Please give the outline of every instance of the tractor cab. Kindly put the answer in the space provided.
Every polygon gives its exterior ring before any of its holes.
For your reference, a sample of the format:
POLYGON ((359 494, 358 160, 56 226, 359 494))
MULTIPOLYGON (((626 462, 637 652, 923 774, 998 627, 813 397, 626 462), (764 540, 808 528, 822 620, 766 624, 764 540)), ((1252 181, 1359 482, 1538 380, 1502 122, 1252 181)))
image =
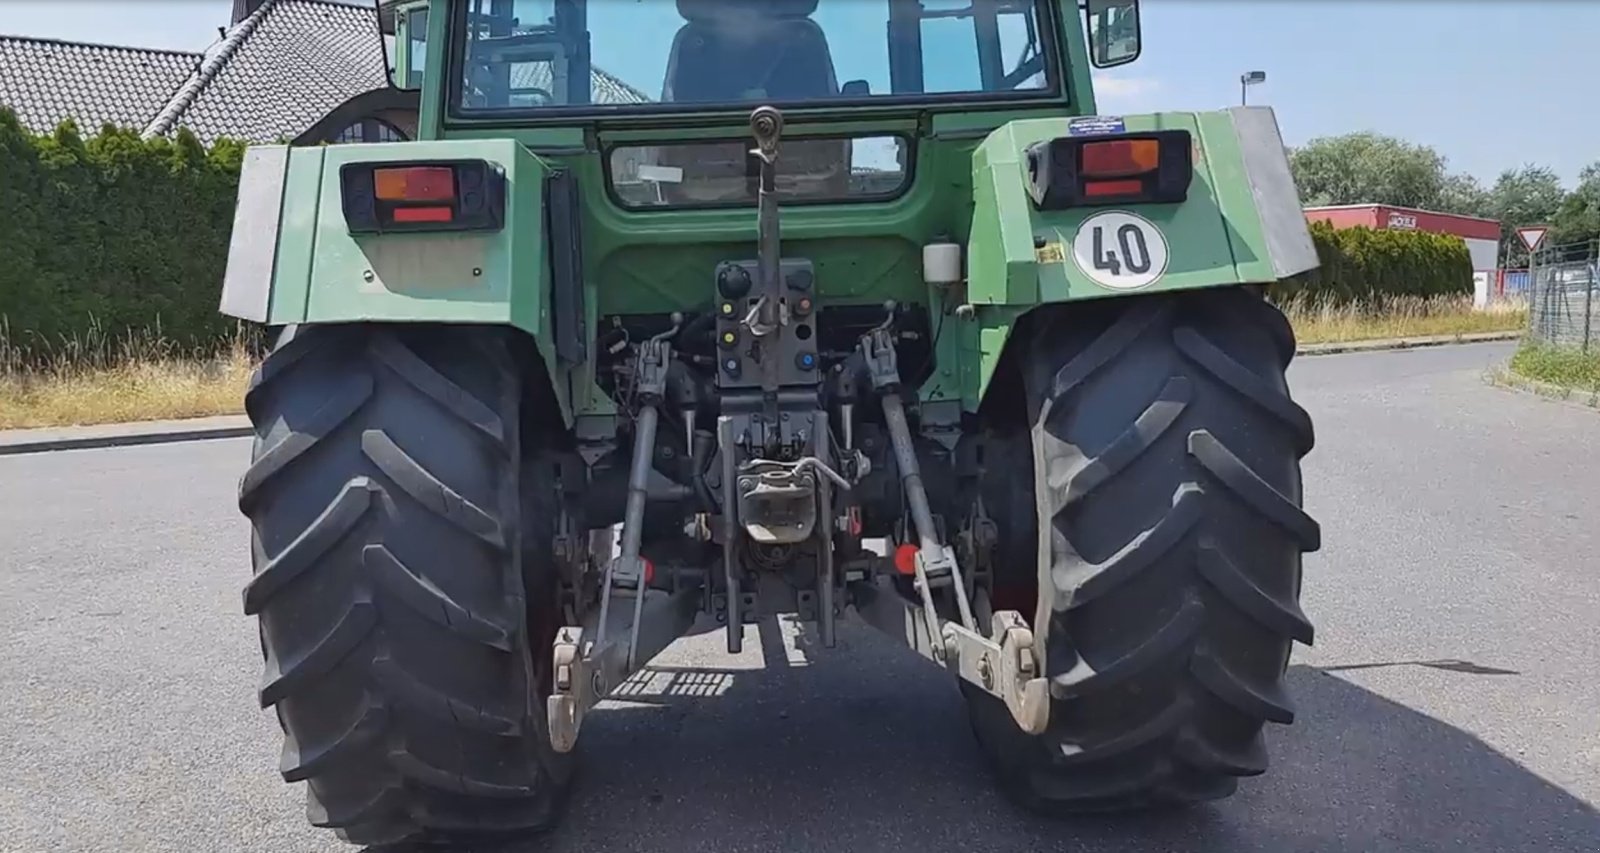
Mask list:
MULTIPOLYGON (((768 103, 785 106, 831 102, 912 103, 930 96, 947 103, 1012 94, 1055 95, 1057 100, 1087 101, 1089 91, 1067 92, 1084 84, 1066 73, 1084 47, 1077 3, 1058 0, 666 0, 379 0, 385 32, 398 37, 392 56, 401 88, 443 87, 451 118, 558 109, 568 116, 597 114, 581 107, 609 108, 632 104, 656 111, 682 105, 723 108, 768 103), (450 61, 446 78, 424 84, 429 40, 438 43, 433 53, 450 61)), ((1093 64, 1103 67, 1134 60, 1138 53, 1137 0, 1088 0, 1085 11, 1093 64)))
MULTIPOLYGON (((910 140, 864 131, 890 108, 927 115, 1002 104, 1061 112, 1090 101, 1086 76, 1072 73, 1080 47, 1075 4, 1038 0, 688 0, 640 3, 629 0, 469 0, 430 2, 384 3, 386 28, 396 35, 397 84, 425 89, 439 119, 422 133, 446 138, 477 125, 508 127, 592 126, 597 122, 709 127, 727 124, 714 116, 768 104, 833 121, 855 115, 854 130, 817 141, 791 141, 778 171, 779 192, 788 200, 824 202, 883 201, 899 195, 909 177, 910 140), (449 60, 436 76, 425 75, 430 39, 441 45, 430 54, 449 60)), ((628 208, 752 204, 756 165, 746 140, 700 141, 701 133, 680 133, 674 144, 631 146, 611 152, 606 165, 611 192, 628 208)), ((1137 55, 1136 3, 1094 0, 1089 19, 1098 65, 1129 61, 1137 55)))
POLYGON ((789 101, 826 99, 840 94, 840 88, 826 32, 813 18, 820 0, 777 0, 756 4, 727 0, 677 0, 677 8, 684 21, 673 39, 661 93, 662 102, 726 103, 751 98, 789 101))

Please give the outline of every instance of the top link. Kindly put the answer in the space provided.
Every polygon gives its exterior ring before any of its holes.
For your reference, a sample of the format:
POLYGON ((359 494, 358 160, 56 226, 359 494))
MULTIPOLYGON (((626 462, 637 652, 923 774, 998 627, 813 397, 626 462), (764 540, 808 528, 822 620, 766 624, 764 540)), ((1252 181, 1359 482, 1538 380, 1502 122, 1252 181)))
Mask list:
POLYGON ((750 122, 751 131, 757 143, 760 154, 766 159, 771 160, 776 156, 784 122, 780 111, 770 106, 761 106, 752 112, 750 122))

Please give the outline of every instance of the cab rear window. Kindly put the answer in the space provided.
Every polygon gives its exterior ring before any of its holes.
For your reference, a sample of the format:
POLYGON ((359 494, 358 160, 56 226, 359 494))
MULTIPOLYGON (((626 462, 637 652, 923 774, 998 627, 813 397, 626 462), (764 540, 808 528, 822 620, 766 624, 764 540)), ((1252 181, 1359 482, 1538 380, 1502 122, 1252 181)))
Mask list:
MULTIPOLYGON (((750 153, 750 140, 730 140, 642 145, 619 145, 609 150, 606 170, 612 195, 620 205, 630 209, 733 206, 755 204, 759 187, 759 163, 750 153)), ((902 194, 910 179, 910 142, 902 136, 849 137, 786 139, 782 145, 776 178, 778 197, 786 204, 885 200, 902 194)))

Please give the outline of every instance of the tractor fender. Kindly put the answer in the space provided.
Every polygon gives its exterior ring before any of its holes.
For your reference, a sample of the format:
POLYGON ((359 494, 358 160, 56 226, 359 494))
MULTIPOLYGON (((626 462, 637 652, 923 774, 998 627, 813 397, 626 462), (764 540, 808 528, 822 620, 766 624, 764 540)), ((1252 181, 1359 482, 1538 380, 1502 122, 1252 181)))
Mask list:
MULTIPOLYGON (((220 305, 221 313, 270 326, 367 322, 512 325, 532 336, 549 371, 566 422, 571 423, 570 367, 582 359, 582 347, 563 346, 558 360, 557 331, 582 340, 582 304, 563 305, 579 322, 559 323, 554 320, 548 205, 553 168, 513 140, 461 140, 315 146, 256 146, 245 154, 220 305), (462 231, 448 226, 388 230, 359 227, 358 203, 347 203, 342 174, 370 164, 426 165, 465 161, 485 163, 504 180, 499 222, 462 231)), ((570 263, 553 265, 577 275, 570 263)))
POLYGON ((963 407, 974 412, 986 394, 1019 318, 1044 306, 1088 300, 1137 297, 1188 289, 1270 284, 1316 268, 1319 264, 1275 115, 1271 107, 1257 106, 1210 111, 1070 119, 1019 119, 994 130, 973 153, 974 213, 968 241, 968 304, 961 313, 961 345, 976 357, 975 369, 963 372, 963 407), (1034 146, 1062 136, 1092 141, 1185 134, 1191 141, 1192 174, 1181 202, 1102 204, 1081 202, 1052 208, 1031 194, 1028 152, 1034 146))

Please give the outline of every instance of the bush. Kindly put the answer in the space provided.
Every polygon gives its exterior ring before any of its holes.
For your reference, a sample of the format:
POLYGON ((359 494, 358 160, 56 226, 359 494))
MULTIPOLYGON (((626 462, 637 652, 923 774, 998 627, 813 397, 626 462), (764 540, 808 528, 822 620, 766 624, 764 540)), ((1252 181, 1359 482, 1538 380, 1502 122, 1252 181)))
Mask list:
POLYGON ((1294 299, 1341 305, 1357 303, 1381 309, 1385 302, 1396 297, 1424 298, 1471 294, 1473 285, 1470 253, 1461 238, 1420 231, 1376 230, 1364 227, 1338 229, 1318 221, 1309 227, 1321 261, 1320 268, 1278 283, 1271 290, 1272 299, 1281 303, 1294 299))
POLYGON ((39 136, 23 128, 12 110, 0 108, 0 326, 14 355, 41 357, 86 337, 154 333, 185 346, 220 346, 237 332, 237 323, 217 311, 230 237, 243 145, 221 141, 208 151, 186 130, 171 139, 141 140, 137 131, 108 127, 86 140, 70 121, 50 135, 39 136))

